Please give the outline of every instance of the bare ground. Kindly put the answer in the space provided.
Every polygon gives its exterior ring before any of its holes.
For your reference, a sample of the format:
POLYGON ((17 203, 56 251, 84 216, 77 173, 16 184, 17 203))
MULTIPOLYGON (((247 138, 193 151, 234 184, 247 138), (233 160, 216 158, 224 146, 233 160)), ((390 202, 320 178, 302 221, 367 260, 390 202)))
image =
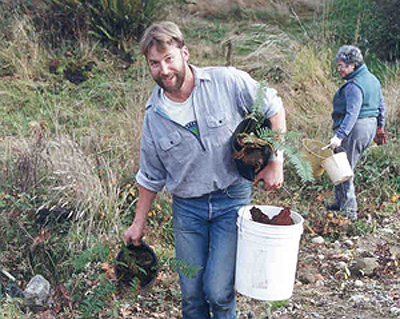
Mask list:
MULTIPOLYGON (((399 207, 395 212, 383 217, 373 232, 360 236, 352 236, 346 235, 346 227, 351 227, 351 223, 342 225, 340 229, 332 230, 322 236, 313 232, 312 227, 307 227, 301 239, 296 277, 292 297, 286 303, 269 303, 252 299, 237 293, 237 311, 239 319, 254 318, 268 318, 268 307, 273 306, 271 318, 292 319, 318 318, 323 319, 369 319, 400 318, 400 272, 398 267, 399 263, 396 253, 400 251, 399 244, 399 207), (374 270, 360 269, 355 266, 356 261, 372 259, 376 261, 374 270)), ((181 318, 180 311, 179 288, 177 274, 161 271, 156 283, 152 290, 141 294, 136 305, 127 305, 127 310, 131 318, 181 318)))

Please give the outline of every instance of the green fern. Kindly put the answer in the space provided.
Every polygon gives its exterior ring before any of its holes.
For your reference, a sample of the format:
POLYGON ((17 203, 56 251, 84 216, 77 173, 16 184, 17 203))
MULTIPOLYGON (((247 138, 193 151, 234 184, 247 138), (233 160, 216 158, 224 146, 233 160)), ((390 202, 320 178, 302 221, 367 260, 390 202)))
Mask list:
POLYGON ((285 157, 295 168, 296 172, 301 178, 304 182, 313 181, 314 179, 311 164, 307 161, 305 161, 301 158, 305 156, 300 152, 295 144, 299 139, 301 134, 297 132, 293 132, 281 133, 271 130, 267 128, 260 128, 257 133, 258 138, 264 141, 268 142, 271 148, 274 153, 279 150, 283 151, 285 153, 285 157))
MULTIPOLYGON (((266 144, 270 147, 272 152, 275 153, 279 150, 284 151, 286 159, 295 167, 296 172, 301 178, 303 182, 314 181, 311 164, 301 158, 305 156, 298 149, 295 142, 299 140, 301 134, 297 132, 289 132, 283 133, 272 130, 267 127, 261 127, 265 120, 265 115, 262 109, 262 105, 264 102, 264 90, 266 86, 266 82, 261 82, 258 89, 256 98, 252 112, 247 116, 252 119, 251 128, 247 128, 245 134, 255 134, 260 141, 257 143, 260 145, 266 144)), ((254 139, 254 135, 250 138, 254 139)))
POLYGON ((100 318, 100 313, 108 306, 113 303, 113 296, 116 291, 116 287, 113 282, 112 282, 104 276, 100 276, 100 279, 97 285, 94 286, 91 290, 87 292, 84 299, 80 302, 78 310, 81 314, 83 319, 100 318))
POLYGON ((262 109, 262 106, 264 102, 264 90, 266 87, 266 82, 261 82, 258 88, 255 103, 254 103, 252 111, 249 116, 253 119, 257 126, 257 129, 261 127, 261 126, 265 120, 265 115, 262 109))

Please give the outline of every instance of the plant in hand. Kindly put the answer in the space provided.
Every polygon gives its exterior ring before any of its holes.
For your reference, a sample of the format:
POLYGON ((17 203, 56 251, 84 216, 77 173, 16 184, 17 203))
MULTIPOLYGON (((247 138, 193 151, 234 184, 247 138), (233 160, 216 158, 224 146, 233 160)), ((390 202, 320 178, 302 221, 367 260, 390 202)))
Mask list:
POLYGON ((251 179, 267 165, 270 156, 277 154, 277 151, 283 151, 289 163, 295 167, 297 174, 301 177, 304 182, 309 181, 313 181, 312 169, 309 162, 301 160, 303 155, 298 150, 296 143, 300 136, 298 132, 287 132, 285 133, 272 130, 270 122, 266 119, 261 107, 264 97, 264 85, 260 85, 255 103, 253 107, 253 112, 248 115, 239 125, 233 135, 232 146, 233 152, 232 156, 236 161, 239 171, 244 167, 250 167, 254 170, 248 179, 251 179))

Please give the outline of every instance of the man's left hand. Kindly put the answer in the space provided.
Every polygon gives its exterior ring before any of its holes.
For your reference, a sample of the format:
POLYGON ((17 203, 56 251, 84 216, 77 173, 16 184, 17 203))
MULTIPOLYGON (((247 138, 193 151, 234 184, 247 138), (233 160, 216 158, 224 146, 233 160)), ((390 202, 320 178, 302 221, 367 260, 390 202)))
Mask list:
POLYGON ((255 178, 255 182, 256 184, 260 182, 260 181, 264 181, 264 190, 266 191, 270 191, 276 189, 278 189, 282 187, 284 178, 283 169, 283 163, 282 163, 278 161, 269 161, 265 168, 258 173, 255 178))

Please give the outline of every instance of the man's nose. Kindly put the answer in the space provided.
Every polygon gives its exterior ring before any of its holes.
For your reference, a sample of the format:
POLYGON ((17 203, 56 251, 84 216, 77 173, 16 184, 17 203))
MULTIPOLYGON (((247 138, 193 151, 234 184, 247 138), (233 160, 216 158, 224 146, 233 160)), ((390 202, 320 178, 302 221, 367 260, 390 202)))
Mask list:
POLYGON ((160 70, 162 75, 167 75, 169 71, 167 64, 165 62, 161 62, 160 65, 160 70))

